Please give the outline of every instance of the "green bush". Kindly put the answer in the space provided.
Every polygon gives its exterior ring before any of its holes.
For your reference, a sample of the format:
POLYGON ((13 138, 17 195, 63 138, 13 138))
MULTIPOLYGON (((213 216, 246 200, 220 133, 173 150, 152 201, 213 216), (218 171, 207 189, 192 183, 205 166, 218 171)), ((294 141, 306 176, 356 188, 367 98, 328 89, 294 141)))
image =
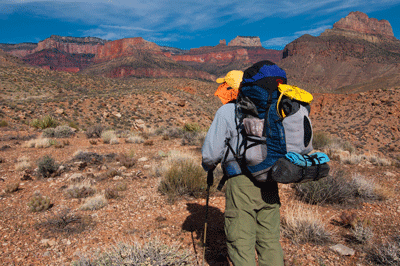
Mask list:
POLYGON ((43 197, 40 193, 36 192, 35 192, 28 203, 28 208, 29 206, 30 211, 34 212, 38 212, 48 210, 51 206, 50 199, 47 197, 43 197))
POLYGON ((197 123, 185 123, 183 129, 184 131, 191 132, 199 132, 201 129, 200 125, 197 123))
POLYGON ((44 156, 38 160, 37 164, 38 166, 38 173, 39 173, 41 177, 47 178, 57 171, 59 166, 52 157, 51 157, 47 155, 44 156))
POLYGON ((177 196, 185 196, 201 197, 205 195, 206 189, 206 174, 200 164, 189 158, 190 159, 184 159, 180 161, 173 161, 167 170, 159 185, 158 190, 163 194, 168 195, 172 200, 177 196))
POLYGON ((8 126, 8 122, 4 120, 1 120, 0 123, 0 127, 7 127, 8 126))
POLYGON ((32 120, 31 125, 32 126, 36 128, 44 129, 52 127, 53 128, 55 128, 56 127, 58 123, 55 119, 55 118, 50 115, 48 115, 43 118, 39 120, 40 119, 36 119, 32 120))
POLYGON ((133 245, 129 244, 121 243, 107 251, 96 256, 90 256, 90 258, 83 258, 72 263, 73 266, 99 266, 110 265, 108 266, 117 265, 150 265, 159 266, 163 265, 178 266, 195 265, 194 258, 188 251, 179 249, 179 246, 171 246, 160 243, 158 240, 152 240, 149 242, 144 244, 134 243, 133 245))

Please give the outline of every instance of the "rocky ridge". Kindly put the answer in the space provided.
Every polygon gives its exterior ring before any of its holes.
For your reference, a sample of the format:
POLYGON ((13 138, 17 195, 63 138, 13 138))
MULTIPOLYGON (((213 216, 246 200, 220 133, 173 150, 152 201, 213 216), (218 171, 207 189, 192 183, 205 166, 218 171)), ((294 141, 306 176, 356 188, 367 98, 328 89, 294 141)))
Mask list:
MULTIPOLYGON (((283 60, 278 63, 287 71, 290 80, 303 87, 311 91, 318 91, 332 92, 342 87, 369 82, 371 82, 375 79, 391 79, 400 73, 400 41, 396 39, 393 35, 390 24, 386 21, 379 21, 375 19, 368 19, 365 14, 358 12, 352 12, 344 19, 334 26, 334 29, 325 31, 321 36, 315 37, 308 35, 304 35, 294 41, 286 46, 283 52, 283 60)), ((365 86, 359 90, 369 90, 365 86)))

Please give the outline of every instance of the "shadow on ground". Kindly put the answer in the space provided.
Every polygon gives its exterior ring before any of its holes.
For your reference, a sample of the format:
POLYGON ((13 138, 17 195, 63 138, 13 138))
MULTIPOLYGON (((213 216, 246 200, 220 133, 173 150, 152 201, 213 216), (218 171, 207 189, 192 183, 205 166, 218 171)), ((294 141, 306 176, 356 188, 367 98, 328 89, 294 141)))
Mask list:
MULTIPOLYGON (((205 259, 208 264, 212 266, 220 266, 229 265, 227 257, 226 240, 224 229, 224 213, 217 208, 210 206, 208 208, 208 217, 206 237, 206 248, 205 259)), ((203 248, 204 230, 206 210, 206 206, 195 203, 187 203, 187 209, 190 213, 190 214, 183 223, 182 228, 183 230, 191 232, 192 238, 193 246, 198 258, 203 258, 203 248)))

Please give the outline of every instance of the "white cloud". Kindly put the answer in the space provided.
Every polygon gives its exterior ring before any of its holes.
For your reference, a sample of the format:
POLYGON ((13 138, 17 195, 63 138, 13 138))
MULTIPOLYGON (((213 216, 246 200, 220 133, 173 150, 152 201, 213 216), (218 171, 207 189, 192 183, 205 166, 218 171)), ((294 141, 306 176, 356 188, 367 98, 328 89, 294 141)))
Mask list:
POLYGON ((327 29, 332 27, 329 25, 326 25, 306 30, 300 31, 295 32, 294 34, 289 36, 279 37, 272 38, 263 42, 262 43, 263 47, 270 48, 279 49, 283 49, 284 46, 289 43, 296 39, 305 34, 309 34, 315 36, 319 35, 327 29))

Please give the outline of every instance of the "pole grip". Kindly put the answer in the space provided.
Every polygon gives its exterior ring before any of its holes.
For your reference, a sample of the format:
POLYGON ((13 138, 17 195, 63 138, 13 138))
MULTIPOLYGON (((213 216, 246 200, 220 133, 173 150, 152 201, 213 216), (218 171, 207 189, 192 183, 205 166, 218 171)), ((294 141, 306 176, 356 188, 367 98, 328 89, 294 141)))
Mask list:
POLYGON ((213 174, 213 170, 209 170, 211 171, 208 171, 207 176, 207 184, 208 186, 212 186, 213 185, 213 181, 214 177, 213 174))

